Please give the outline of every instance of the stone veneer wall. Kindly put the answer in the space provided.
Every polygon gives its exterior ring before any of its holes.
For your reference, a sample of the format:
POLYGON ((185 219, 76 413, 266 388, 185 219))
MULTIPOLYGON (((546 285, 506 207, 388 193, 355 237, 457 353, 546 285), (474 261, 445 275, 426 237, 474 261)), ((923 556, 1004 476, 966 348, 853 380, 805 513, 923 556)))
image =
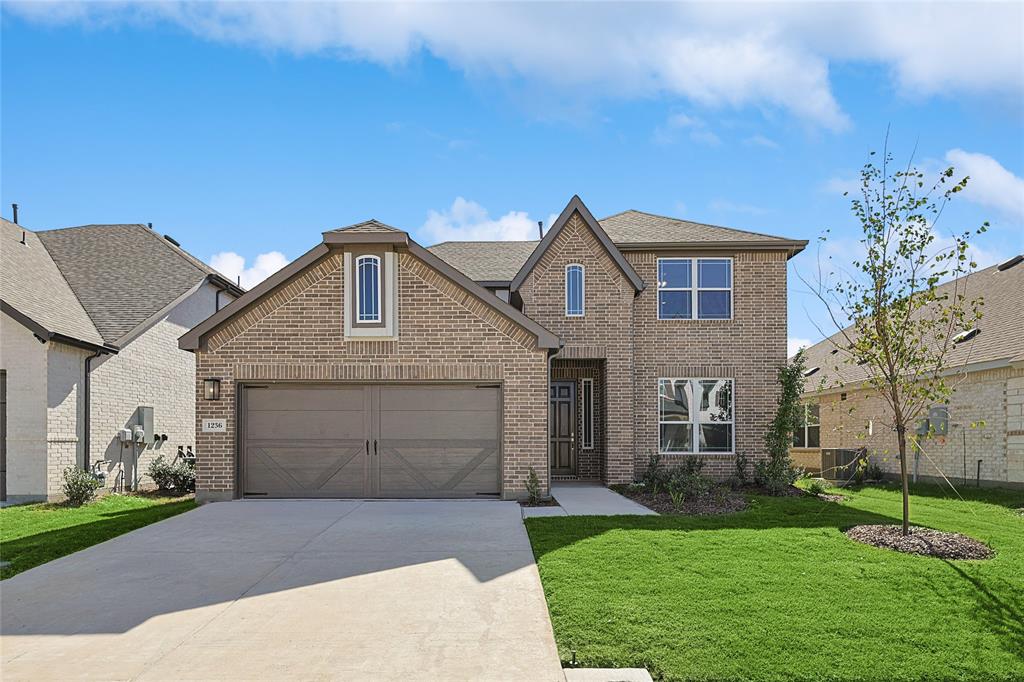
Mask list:
POLYGON ((397 340, 355 340, 343 338, 343 298, 342 253, 333 251, 208 336, 206 348, 197 352, 197 424, 207 417, 227 420, 227 434, 204 433, 197 427, 197 489, 200 500, 226 499, 236 495, 235 409, 236 381, 248 380, 355 381, 421 381, 482 380, 501 381, 504 406, 502 468, 503 495, 507 498, 525 495, 525 482, 530 466, 536 470, 547 492, 547 353, 537 347, 535 337, 406 251, 399 252, 399 336, 397 340), (210 376, 222 379, 222 400, 202 400, 202 379, 210 376))

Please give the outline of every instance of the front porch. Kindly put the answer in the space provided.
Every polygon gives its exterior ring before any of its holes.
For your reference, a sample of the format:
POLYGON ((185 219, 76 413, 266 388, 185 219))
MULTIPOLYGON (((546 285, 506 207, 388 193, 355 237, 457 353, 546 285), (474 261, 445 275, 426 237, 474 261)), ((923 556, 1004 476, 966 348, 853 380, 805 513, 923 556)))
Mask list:
POLYGON ((600 359, 564 359, 556 358, 552 360, 549 393, 549 429, 552 484, 574 481, 604 482, 607 463, 605 361, 600 359))

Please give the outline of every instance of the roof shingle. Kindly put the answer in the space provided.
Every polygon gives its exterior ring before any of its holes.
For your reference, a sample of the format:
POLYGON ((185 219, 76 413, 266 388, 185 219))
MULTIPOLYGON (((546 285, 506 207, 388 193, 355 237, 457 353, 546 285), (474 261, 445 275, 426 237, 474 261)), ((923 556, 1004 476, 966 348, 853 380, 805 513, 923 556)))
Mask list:
POLYGON ((439 257, 475 281, 511 281, 539 243, 538 241, 497 241, 493 242, 471 241, 448 241, 429 247, 428 251, 439 257))

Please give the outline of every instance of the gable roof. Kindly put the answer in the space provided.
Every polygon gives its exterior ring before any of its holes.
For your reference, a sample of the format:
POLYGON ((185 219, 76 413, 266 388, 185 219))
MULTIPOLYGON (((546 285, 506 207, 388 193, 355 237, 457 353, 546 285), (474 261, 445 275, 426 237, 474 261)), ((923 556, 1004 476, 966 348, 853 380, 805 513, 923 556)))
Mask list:
MULTIPOLYGON (((947 365, 952 368, 972 366, 980 369, 1006 365, 1010 363, 1024 362, 1024 262, 1001 270, 999 265, 980 270, 965 277, 942 284, 938 291, 952 294, 958 283, 967 300, 980 297, 984 300, 981 309, 982 317, 976 324, 979 334, 968 341, 955 345, 947 356, 947 365)), ((831 352, 846 342, 842 333, 838 332, 805 350, 806 368, 820 368, 807 379, 807 392, 814 392, 816 385, 830 386, 865 382, 869 376, 868 368, 851 363, 842 351, 831 352)))
POLYGON ((385 243, 398 244, 484 303, 536 336, 539 349, 558 349, 562 344, 557 336, 506 302, 500 299, 455 268, 408 237, 408 233, 374 221, 367 221, 353 226, 353 230, 345 228, 323 232, 324 241, 262 282, 179 338, 179 347, 186 350, 196 350, 201 348, 205 337, 232 318, 246 310, 277 288, 329 254, 332 246, 342 246, 353 243, 385 243), (368 239, 351 240, 348 236, 367 232, 376 234, 365 235, 368 239))
POLYGON ((500 241, 496 242, 466 241, 446 241, 426 249, 462 272, 475 281, 480 282, 509 283, 541 242, 534 241, 500 241))
POLYGON ((242 290, 211 268, 142 224, 111 224, 82 226, 37 232, 38 236, 105 342, 117 346, 127 343, 157 315, 197 289, 208 279, 213 279, 226 288, 240 295, 242 290))
POLYGON ((377 219, 371 219, 347 226, 334 229, 328 232, 369 232, 373 233, 380 232, 404 232, 404 231, 376 220, 377 219))
POLYGON ((7 313, 45 340, 56 334, 91 346, 102 347, 105 341, 36 233, 4 219, 0 219, 0 298, 7 313))
POLYGON ((636 292, 642 291, 645 287, 644 283, 582 201, 578 195, 574 195, 539 244, 520 268, 510 284, 510 288, 514 291, 519 289, 528 274, 555 240, 570 218, 574 213, 578 213, 604 248, 608 254, 630 282, 636 292))
POLYGON ((792 257, 807 245, 807 240, 796 240, 760 233, 695 222, 633 210, 627 210, 600 220, 600 224, 614 243, 622 249, 639 248, 681 248, 701 247, 734 248, 738 246, 745 248, 774 248, 788 250, 792 257))

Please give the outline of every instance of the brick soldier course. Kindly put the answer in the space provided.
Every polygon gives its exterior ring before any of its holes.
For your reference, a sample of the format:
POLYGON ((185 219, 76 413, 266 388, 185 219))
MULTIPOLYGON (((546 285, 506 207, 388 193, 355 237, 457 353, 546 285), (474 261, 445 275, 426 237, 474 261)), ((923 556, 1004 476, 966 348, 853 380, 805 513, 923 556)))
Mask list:
MULTIPOLYGON (((239 496, 238 385, 256 382, 301 382, 309 384, 433 384, 457 381, 493 382, 501 386, 500 494, 506 498, 523 497, 530 468, 537 472, 544 492, 549 488, 548 381, 569 380, 577 382, 575 478, 613 483, 632 482, 658 447, 658 378, 726 378, 734 380, 735 452, 705 456, 709 472, 722 478, 732 472, 737 452, 753 460, 761 457, 764 432, 775 406, 777 368, 786 358, 786 261, 806 243, 630 211, 599 222, 575 196, 539 243, 447 243, 423 250, 403 232, 373 221, 325 233, 325 242, 181 338, 181 347, 196 352, 197 424, 208 418, 226 420, 226 433, 197 431, 199 497, 209 501, 239 496), (732 320, 658 320, 656 259, 663 256, 732 258, 732 320), (394 254, 397 272, 397 335, 366 337, 348 335, 346 287, 355 288, 344 264, 370 248, 394 254), (584 316, 566 316, 565 273, 568 264, 582 265, 585 273, 584 316), (582 379, 594 381, 594 448, 578 447, 583 422, 582 379), (220 379, 221 400, 203 400, 203 379, 220 379)), ((668 461, 695 455, 670 455, 668 461)))

